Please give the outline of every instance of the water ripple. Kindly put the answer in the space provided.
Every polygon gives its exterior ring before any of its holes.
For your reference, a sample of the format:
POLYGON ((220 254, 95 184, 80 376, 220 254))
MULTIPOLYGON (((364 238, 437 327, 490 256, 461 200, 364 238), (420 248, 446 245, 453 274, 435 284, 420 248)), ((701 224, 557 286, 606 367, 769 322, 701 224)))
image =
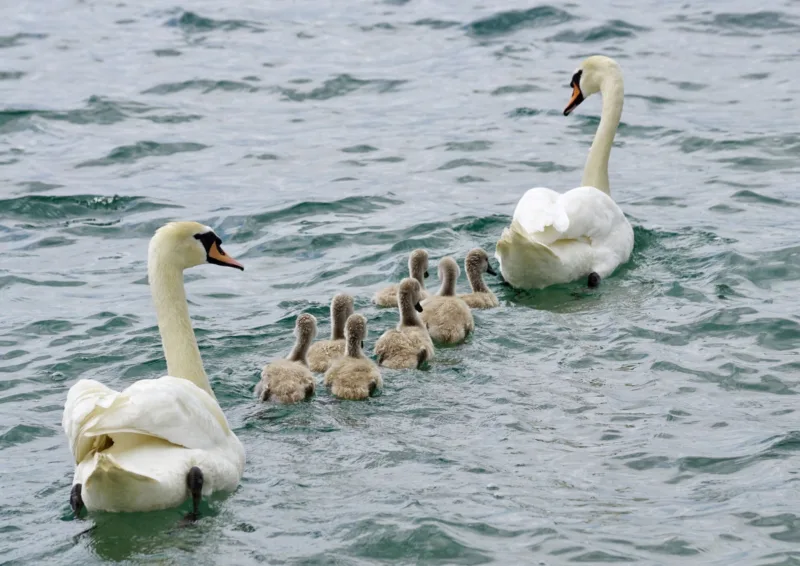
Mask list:
POLYGON ((184 152, 197 152, 209 147, 202 144, 190 142, 168 143, 161 143, 150 141, 142 141, 132 145, 121 146, 114 149, 104 158, 86 161, 76 165, 77 168, 86 167, 98 167, 111 166, 123 163, 132 163, 148 157, 162 157, 184 152))
POLYGON ((577 18, 568 12, 550 5, 543 5, 523 11, 515 10, 500 12, 486 18, 475 21, 467 25, 468 34, 475 37, 495 37, 510 34, 522 29, 548 27, 556 26, 576 19, 577 18))

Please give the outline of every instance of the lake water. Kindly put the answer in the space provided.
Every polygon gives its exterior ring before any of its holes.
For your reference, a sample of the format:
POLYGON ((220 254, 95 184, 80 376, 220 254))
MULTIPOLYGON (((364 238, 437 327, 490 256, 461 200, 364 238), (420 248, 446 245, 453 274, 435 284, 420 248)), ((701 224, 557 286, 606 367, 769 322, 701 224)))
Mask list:
POLYGON ((5 3, 0 8, 0 459, 0 564, 286 564, 297 565, 609 563, 788 566, 800 564, 799 452, 800 320, 797 298, 800 276, 800 129, 796 114, 800 96, 800 5, 797 1, 677 3, 623 0, 562 4, 407 1, 321 2, 113 2, 55 0, 5 3), (398 314, 371 306, 373 291, 404 276, 408 251, 425 246, 434 260, 481 246, 491 252, 519 197, 530 187, 575 188, 599 118, 600 97, 593 97, 565 119, 570 77, 582 58, 597 53, 613 56, 623 69, 627 99, 610 166, 612 194, 633 223, 636 241, 632 260, 594 291, 581 282, 526 294, 489 279, 503 306, 476 314, 476 333, 464 346, 441 348, 428 371, 385 371, 383 395, 361 403, 335 401, 322 387, 313 402, 290 407, 259 406, 251 395, 264 363, 289 352, 296 315, 311 311, 327 335, 329 298, 349 291, 369 321, 368 350, 398 314), (203 505, 204 517, 192 528, 178 528, 184 509, 73 520, 68 501, 73 465, 60 424, 67 389, 79 378, 95 378, 117 389, 166 371, 145 273, 147 241, 158 226, 172 219, 193 219, 214 227, 245 272, 202 266, 186 273, 190 308, 206 366, 224 410, 248 452, 240 490, 203 505))

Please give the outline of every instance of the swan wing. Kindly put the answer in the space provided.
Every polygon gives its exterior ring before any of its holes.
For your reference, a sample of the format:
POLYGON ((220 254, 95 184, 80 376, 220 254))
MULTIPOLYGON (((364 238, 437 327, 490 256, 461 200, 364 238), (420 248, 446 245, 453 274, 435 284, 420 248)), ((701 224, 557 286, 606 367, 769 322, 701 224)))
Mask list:
POLYGON ((608 237, 613 230, 622 223, 627 223, 623 213, 610 196, 594 187, 585 186, 573 189, 560 196, 559 205, 569 219, 569 227, 563 231, 562 237, 565 239, 580 240, 578 239, 603 240, 608 237))
POLYGON ((132 433, 162 439, 172 444, 191 449, 210 450, 223 446, 228 442, 232 432, 225 417, 216 401, 204 391, 187 380, 168 376, 157 379, 137 381, 122 392, 116 392, 94 380, 80 380, 69 390, 62 423, 76 462, 81 462, 103 435, 111 436, 116 433, 132 433))
POLYGON ((550 189, 542 187, 537 187, 528 190, 519 200, 513 214, 513 220, 518 222, 523 229, 536 240, 546 245, 551 243, 560 237, 560 235, 569 229, 570 219, 561 199, 562 195, 550 189))

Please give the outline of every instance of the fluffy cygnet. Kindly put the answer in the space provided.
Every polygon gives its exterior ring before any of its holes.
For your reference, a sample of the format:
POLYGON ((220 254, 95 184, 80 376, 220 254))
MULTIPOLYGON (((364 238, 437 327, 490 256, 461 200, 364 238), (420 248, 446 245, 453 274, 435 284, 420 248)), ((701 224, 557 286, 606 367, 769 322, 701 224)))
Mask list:
POLYGON ((306 313, 300 315, 297 319, 294 333, 296 338, 296 342, 288 358, 274 361, 263 367, 261 381, 255 386, 255 396, 262 401, 276 401, 282 403, 295 403, 310 398, 315 393, 315 382, 314 377, 307 365, 307 354, 311 343, 316 335, 316 318, 312 315, 306 313))
POLYGON ((474 330, 474 323, 471 311, 467 304, 461 299, 455 295, 456 281, 460 271, 455 260, 450 257, 445 257, 440 260, 438 271, 442 283, 438 293, 421 303, 423 309, 422 320, 426 324, 431 337, 436 342, 447 344, 451 344, 463 341, 470 332, 474 330))
POLYGON ((363 354, 363 342, 367 332, 367 322, 364 316, 357 314, 353 314, 346 320, 346 350, 345 355, 334 360, 325 375, 325 384, 335 396, 343 399, 354 400, 366 399, 382 386, 382 380, 379 370, 375 363, 363 354))
POLYGON ((417 368, 424 362, 433 358, 434 348, 428 331, 417 313, 424 311, 419 302, 421 291, 420 284, 416 279, 406 278, 399 285, 397 295, 400 314, 400 322, 396 329, 387 330, 378 340, 375 347, 375 352, 380 366, 395 369, 410 369, 417 368))
POLYGON ((345 354, 345 324, 348 318, 354 311, 354 302, 352 296, 341 293, 333 297, 330 308, 331 318, 331 338, 327 340, 320 340, 311 345, 307 355, 309 368, 314 372, 325 372, 330 366, 332 360, 345 354))
MULTIPOLYGON (((423 249, 416 249, 410 254, 408 262, 409 276, 420 282, 421 294, 420 300, 427 298, 429 294, 425 289, 424 279, 428 277, 428 253, 423 249)), ((394 284, 387 287, 377 292, 373 299, 376 305, 384 307, 398 307, 397 297, 398 285, 394 284)))
POLYGON ((499 301, 493 292, 488 288, 483 280, 483 273, 486 272, 492 275, 497 275, 489 262, 488 254, 482 248, 475 248, 468 253, 465 259, 464 264, 466 273, 473 293, 458 295, 470 308, 477 309, 485 309, 499 306, 499 301))

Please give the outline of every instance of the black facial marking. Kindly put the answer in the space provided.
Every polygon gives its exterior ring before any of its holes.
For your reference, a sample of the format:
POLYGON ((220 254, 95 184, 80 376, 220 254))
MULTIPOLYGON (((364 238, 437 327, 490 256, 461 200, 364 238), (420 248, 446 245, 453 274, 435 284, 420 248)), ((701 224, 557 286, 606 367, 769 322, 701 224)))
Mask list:
POLYGON ((216 243, 221 252, 220 244, 221 246, 221 239, 212 231, 199 234, 195 234, 194 238, 200 241, 203 245, 207 254, 210 250, 212 245, 216 243))
POLYGON ((595 288, 599 286, 601 280, 600 275, 595 272, 593 272, 589 274, 587 283, 589 288, 595 288))
POLYGON ((580 80, 582 76, 582 70, 578 70, 573 76, 569 86, 577 90, 577 95, 563 111, 563 115, 567 116, 584 101, 584 96, 582 91, 580 87, 580 80))
POLYGON ((211 231, 200 234, 196 234, 194 237, 202 243, 207 255, 207 262, 211 264, 231 267, 230 265, 220 261, 208 255, 211 249, 212 245, 216 244, 216 247, 220 254, 227 255, 221 246, 222 240, 212 231, 211 231))

